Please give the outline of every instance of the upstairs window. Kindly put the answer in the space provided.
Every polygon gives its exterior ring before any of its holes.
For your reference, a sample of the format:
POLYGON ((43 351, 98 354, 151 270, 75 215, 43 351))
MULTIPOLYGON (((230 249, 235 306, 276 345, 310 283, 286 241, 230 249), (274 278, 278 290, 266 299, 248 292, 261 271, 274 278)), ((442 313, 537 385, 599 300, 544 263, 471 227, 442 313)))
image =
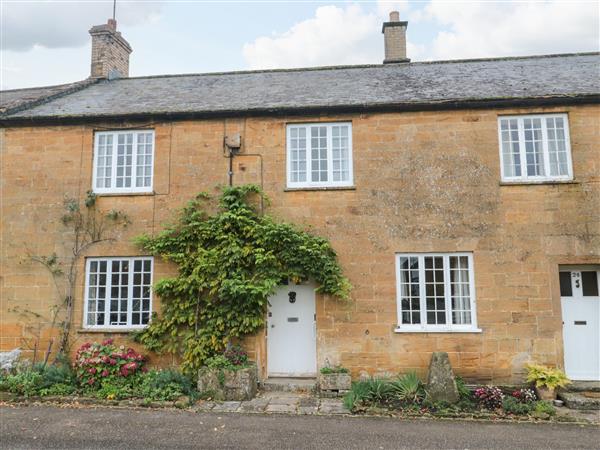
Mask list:
POLYGON ((566 114, 545 114, 537 115, 503 116, 499 118, 499 133, 502 181, 511 182, 535 182, 568 180, 572 179, 571 155, 568 125, 568 119, 566 114))
POLYGON ((154 149, 154 131, 150 130, 98 132, 95 134, 93 180, 93 192, 98 193, 135 193, 152 192, 154 149))
POLYGON ((396 254, 397 288, 398 332, 438 332, 453 331, 474 332, 478 331, 476 324, 475 299, 472 253, 451 253, 449 254, 396 254))
POLYGON ((316 187, 337 187, 352 186, 353 182, 352 157, 352 127, 350 123, 317 123, 313 124, 295 124, 287 126, 287 185, 291 188, 316 187))
POLYGON ((114 257, 116 258, 88 258, 86 264, 86 283, 84 321, 86 328, 143 328, 149 323, 152 310, 151 299, 152 273, 153 259, 148 257, 128 258, 114 257))

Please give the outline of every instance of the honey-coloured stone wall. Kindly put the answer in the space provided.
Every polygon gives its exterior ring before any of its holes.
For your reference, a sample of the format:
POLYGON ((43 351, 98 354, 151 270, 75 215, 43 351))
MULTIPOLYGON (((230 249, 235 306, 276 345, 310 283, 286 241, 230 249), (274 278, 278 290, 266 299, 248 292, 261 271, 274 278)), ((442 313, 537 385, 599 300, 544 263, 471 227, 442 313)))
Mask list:
MULTIPOLYGON (((64 196, 83 198, 91 186, 94 130, 127 127, 155 129, 154 194, 110 195, 98 198, 98 208, 123 210, 131 220, 131 225, 117 233, 115 241, 90 248, 85 256, 128 256, 142 254, 131 241, 138 234, 159 232, 183 204, 201 190, 217 194, 216 186, 228 183, 228 162, 222 145, 225 134, 241 133, 242 151, 233 161, 233 183, 261 183, 271 201, 268 214, 308 228, 330 240, 353 287, 351 303, 317 296, 317 354, 319 367, 327 361, 349 367, 355 377, 361 373, 378 374, 411 370, 425 373, 432 351, 447 351, 455 372, 470 380, 499 382, 520 381, 525 361, 563 366, 562 324, 557 270, 560 264, 600 264, 600 107, 593 105, 556 108, 414 112, 308 117, 259 117, 232 119, 4 128, 1 132, 1 176, 0 348, 6 351, 20 346, 31 358, 36 341, 38 360, 56 331, 49 329, 50 310, 59 299, 50 275, 30 255, 68 255, 70 236, 60 221, 64 196), (397 324, 395 252, 473 252, 479 333, 394 333, 397 324), (531 185, 502 185, 500 178, 497 120, 500 114, 538 113, 567 112, 569 117, 574 179, 571 183, 531 185), (354 188, 341 190, 285 190, 285 132, 287 122, 352 121, 354 188)), ((83 259, 80 263, 73 327, 73 349, 87 340, 103 340, 107 334, 83 330, 83 259)), ((263 332, 245 342, 264 377, 267 357, 263 332)), ((174 267, 155 259, 154 281, 174 273, 174 267)), ((132 345, 126 333, 111 334, 113 339, 132 345)), ((151 359, 158 364, 174 364, 169 356, 151 359)), ((154 309, 160 312, 160 299, 153 298, 154 309)))

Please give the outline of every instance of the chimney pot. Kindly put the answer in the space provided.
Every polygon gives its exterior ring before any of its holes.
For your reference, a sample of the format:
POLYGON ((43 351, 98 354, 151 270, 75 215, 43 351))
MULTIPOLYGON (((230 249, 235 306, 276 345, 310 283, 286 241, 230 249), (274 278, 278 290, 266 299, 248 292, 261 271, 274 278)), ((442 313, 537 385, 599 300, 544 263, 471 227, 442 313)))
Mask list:
POLYGON ((94 26, 89 30, 92 40, 91 69, 90 78, 98 78, 111 79, 129 76, 129 56, 132 51, 131 47, 128 43, 117 30, 117 21, 109 18, 106 24, 94 26))
POLYGON ((406 45, 406 31, 408 22, 398 20, 400 19, 398 11, 392 11, 389 15, 390 21, 383 23, 382 32, 384 35, 384 40, 385 58, 383 64, 408 62, 411 60, 407 58, 406 45))

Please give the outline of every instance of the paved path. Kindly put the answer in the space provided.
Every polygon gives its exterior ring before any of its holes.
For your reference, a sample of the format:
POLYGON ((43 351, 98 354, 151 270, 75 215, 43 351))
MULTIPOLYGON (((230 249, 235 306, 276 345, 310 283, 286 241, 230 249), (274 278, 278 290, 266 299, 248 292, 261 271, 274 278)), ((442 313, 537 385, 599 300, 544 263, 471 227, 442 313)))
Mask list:
POLYGON ((46 406, 0 407, 0 448, 5 449, 136 449, 165 448, 298 449, 444 449, 448 448, 467 449, 596 449, 600 440, 600 428, 593 426, 583 426, 560 424, 518 424, 423 420, 400 420, 391 418, 265 414, 197 413, 188 411, 168 410, 89 408, 61 408, 46 406))
POLYGON ((276 413, 299 414, 350 414, 350 411, 344 407, 341 399, 337 398, 320 398, 307 394, 303 394, 284 392, 264 392, 257 397, 249 401, 229 401, 216 403, 214 402, 203 402, 198 405, 198 410, 202 411, 225 412, 259 412, 276 413))

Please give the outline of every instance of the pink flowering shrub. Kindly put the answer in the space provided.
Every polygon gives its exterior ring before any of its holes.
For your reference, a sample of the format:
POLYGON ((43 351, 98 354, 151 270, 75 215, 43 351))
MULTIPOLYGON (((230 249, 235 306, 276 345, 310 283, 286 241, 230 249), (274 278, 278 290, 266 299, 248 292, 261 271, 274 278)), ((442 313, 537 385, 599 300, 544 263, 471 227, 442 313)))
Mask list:
POLYGON ((522 388, 517 390, 513 391, 511 395, 521 403, 532 403, 537 401, 537 397, 533 389, 527 388, 522 388))
POLYGON ((501 407, 504 396, 503 392, 497 387, 493 386, 485 386, 475 389, 474 396, 480 405, 488 409, 492 410, 501 407))
POLYGON ((99 386, 102 382, 102 380, 113 377, 130 377, 145 371, 146 358, 132 349, 114 345, 112 339, 104 340, 101 344, 95 343, 85 343, 77 350, 74 366, 75 372, 80 385, 92 387, 99 386))

